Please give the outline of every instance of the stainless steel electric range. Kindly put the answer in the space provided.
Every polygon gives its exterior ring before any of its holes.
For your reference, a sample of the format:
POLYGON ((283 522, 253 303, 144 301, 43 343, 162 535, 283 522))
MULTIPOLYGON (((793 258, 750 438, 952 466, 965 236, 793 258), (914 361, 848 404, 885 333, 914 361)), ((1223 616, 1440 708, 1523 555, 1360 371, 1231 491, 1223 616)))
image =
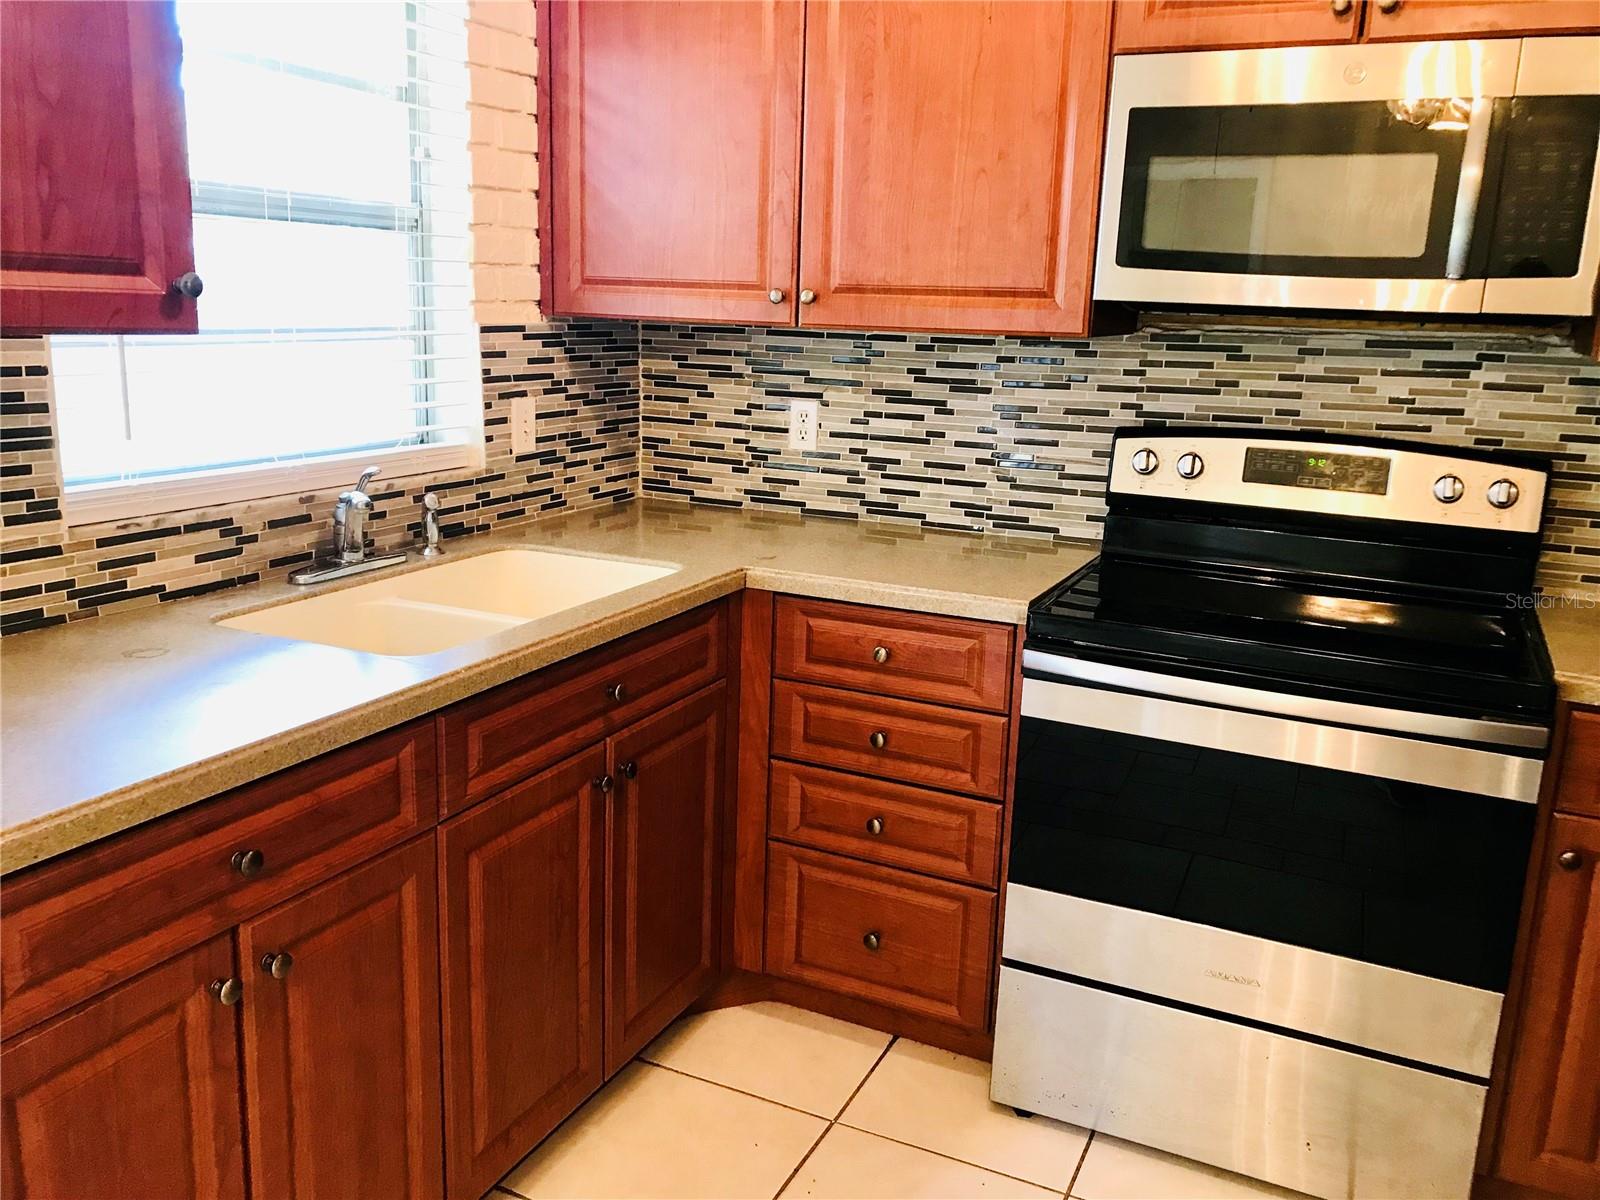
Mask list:
POLYGON ((1555 690, 1530 593, 1550 465, 1536 456, 1343 435, 1171 427, 1120 430, 1112 450, 1103 554, 1032 604, 1024 656, 1023 713, 993 1070, 993 1099, 1326 1198, 1466 1197, 1520 906, 1555 690))

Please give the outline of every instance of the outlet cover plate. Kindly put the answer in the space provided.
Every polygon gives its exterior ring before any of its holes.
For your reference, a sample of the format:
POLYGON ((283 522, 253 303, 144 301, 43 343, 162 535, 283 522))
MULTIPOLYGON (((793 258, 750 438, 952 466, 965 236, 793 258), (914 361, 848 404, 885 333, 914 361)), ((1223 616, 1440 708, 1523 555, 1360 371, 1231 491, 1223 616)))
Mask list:
POLYGON ((512 450, 514 455, 519 456, 533 453, 536 449, 537 433, 536 425, 537 407, 535 396, 523 396, 512 399, 510 419, 512 439, 512 450))
POLYGON ((817 448, 819 417, 819 402, 813 399, 795 399, 790 402, 789 411, 789 449, 801 451, 811 451, 817 448))

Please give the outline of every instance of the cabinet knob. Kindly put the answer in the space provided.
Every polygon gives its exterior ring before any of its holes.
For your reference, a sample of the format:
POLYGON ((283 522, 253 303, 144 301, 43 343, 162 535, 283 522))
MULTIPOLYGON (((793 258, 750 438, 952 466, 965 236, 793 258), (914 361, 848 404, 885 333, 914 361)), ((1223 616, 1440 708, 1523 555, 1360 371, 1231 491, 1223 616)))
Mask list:
POLYGON ((614 787, 614 780, 612 776, 608 774, 596 778, 594 781, 594 786, 603 793, 608 793, 612 791, 614 787))
POLYGON ((275 979, 283 979, 287 977, 293 965, 294 959, 290 952, 266 953, 260 960, 261 970, 275 979))
POLYGON ((887 734, 882 730, 872 732, 869 738, 869 742, 872 748, 881 750, 886 746, 887 734))
POLYGON ((1330 0, 1330 8, 1333 14, 1337 16, 1343 16, 1351 12, 1354 6, 1354 0, 1330 0))
POLYGON ((241 876, 245 878, 251 878, 259 874, 264 866, 264 856, 262 852, 256 849, 246 849, 235 852, 230 859, 231 867, 241 876))
POLYGON ((637 763, 633 761, 622 763, 619 770, 623 777, 629 780, 635 779, 638 773, 637 763))
POLYGON ((874 817, 869 819, 866 823, 866 829, 869 834, 873 836, 878 836, 882 834, 884 827, 884 823, 881 817, 874 817))
POLYGON ((1583 856, 1578 850, 1569 849, 1560 853, 1557 858, 1557 863, 1564 871, 1577 871, 1583 864, 1583 856))
POLYGON ((815 292, 810 289, 802 289, 799 294, 799 299, 802 304, 810 305, 815 302, 817 297, 815 292))
POLYGON ((225 979, 216 979, 210 985, 210 991, 218 1002, 225 1006, 231 1006, 239 1002, 242 996, 242 982, 233 976, 225 979))
POLYGON ((1376 0, 1376 7, 1382 12, 1386 14, 1394 14, 1401 6, 1401 0, 1376 0))
POLYGON ((874 648, 872 652, 872 657, 874 662, 881 665, 887 662, 890 656, 890 652, 887 647, 880 645, 874 648))
POLYGON ((607 698, 614 702, 621 702, 625 700, 627 695, 627 691, 624 683, 618 682, 607 687, 606 692, 607 698))
POLYGON ((876 931, 872 931, 865 934, 862 940, 864 945, 869 951, 876 952, 880 949, 881 941, 880 935, 876 931))
POLYGON ((196 299, 202 294, 204 285, 200 276, 193 271, 188 271, 173 280, 171 286, 172 290, 189 299, 196 299))
POLYGON ((782 303, 785 297, 785 293, 780 289, 776 288, 771 288, 767 294, 767 297, 772 304, 776 305, 782 303))

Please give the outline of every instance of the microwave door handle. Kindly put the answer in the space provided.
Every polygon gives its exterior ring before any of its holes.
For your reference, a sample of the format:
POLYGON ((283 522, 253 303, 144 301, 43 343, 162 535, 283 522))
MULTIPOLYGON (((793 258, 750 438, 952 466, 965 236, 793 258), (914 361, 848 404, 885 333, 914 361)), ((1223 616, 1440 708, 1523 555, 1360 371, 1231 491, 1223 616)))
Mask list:
POLYGON ((1451 281, 1465 278, 1477 219, 1488 152, 1493 100, 1487 97, 1476 97, 1471 104, 1469 121, 1464 144, 1447 255, 1445 277, 1451 281))

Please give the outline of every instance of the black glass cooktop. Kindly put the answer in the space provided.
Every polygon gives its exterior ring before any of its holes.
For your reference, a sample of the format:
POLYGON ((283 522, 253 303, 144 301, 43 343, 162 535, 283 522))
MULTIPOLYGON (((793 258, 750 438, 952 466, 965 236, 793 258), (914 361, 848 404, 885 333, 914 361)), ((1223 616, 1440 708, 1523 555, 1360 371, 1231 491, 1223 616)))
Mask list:
POLYGON ((1553 677, 1534 611, 1507 598, 1428 596, 1243 570, 1102 556, 1033 602, 1028 621, 1028 647, 1153 670, 1368 703, 1466 715, 1546 720, 1554 701, 1553 677))

